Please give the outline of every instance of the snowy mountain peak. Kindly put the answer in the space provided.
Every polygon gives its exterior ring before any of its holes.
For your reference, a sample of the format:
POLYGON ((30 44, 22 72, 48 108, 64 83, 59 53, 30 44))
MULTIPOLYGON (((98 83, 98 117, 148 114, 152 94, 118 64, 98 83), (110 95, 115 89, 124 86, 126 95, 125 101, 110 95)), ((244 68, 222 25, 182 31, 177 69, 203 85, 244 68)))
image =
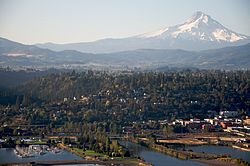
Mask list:
POLYGON ((199 11, 195 13, 194 14, 187 22, 193 22, 198 21, 199 22, 203 22, 207 24, 211 19, 212 18, 208 15, 200 11, 199 11))
POLYGON ((147 33, 138 36, 136 37, 143 38, 158 38, 167 40, 168 39, 175 39, 194 40, 199 40, 211 42, 235 42, 243 39, 247 39, 248 37, 243 35, 237 34, 238 33, 232 31, 225 27, 215 20, 210 16, 200 11, 199 11, 195 13, 192 17, 182 24, 180 24, 175 26, 164 28, 155 32, 147 33))

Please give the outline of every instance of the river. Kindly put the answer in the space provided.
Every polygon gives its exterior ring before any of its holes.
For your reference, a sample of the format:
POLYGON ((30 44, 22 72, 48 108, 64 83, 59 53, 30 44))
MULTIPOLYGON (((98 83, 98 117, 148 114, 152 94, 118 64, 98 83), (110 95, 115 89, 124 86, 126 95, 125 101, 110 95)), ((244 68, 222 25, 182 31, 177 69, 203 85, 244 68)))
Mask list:
POLYGON ((145 161, 150 163, 154 165, 155 166, 184 166, 182 165, 189 166, 205 166, 205 164, 203 164, 188 160, 182 160, 159 153, 151 150, 140 145, 129 142, 127 142, 121 141, 120 143, 125 146, 127 146, 132 153, 136 156, 139 156, 145 160, 145 161))
MULTIPOLYGON (((155 166, 168 166, 166 165, 175 166, 204 166, 204 164, 203 164, 188 160, 182 160, 159 153, 151 150, 142 146, 130 142, 126 142, 122 141, 121 144, 128 147, 132 154, 136 156, 140 156, 142 158, 147 162, 151 163, 155 166)), ((69 152, 65 151, 61 151, 61 152, 57 154, 50 152, 45 153, 47 154, 41 155, 36 155, 35 157, 27 158, 21 158, 17 157, 12 148, 3 148, 1 149, 0 150, 0 164, 7 163, 21 163, 35 161, 39 161, 72 160, 82 160, 81 158, 69 152)), ((230 157, 237 158, 241 158, 246 161, 250 162, 250 152, 246 152, 236 149, 230 147, 206 145, 202 146, 195 146, 185 148, 187 149, 191 149, 196 152, 202 152, 216 154, 228 154, 232 156, 230 157)), ((89 166, 92 164, 81 164, 79 165, 89 166)))
POLYGON ((191 149, 195 152, 202 152, 214 154, 220 154, 218 155, 225 154, 229 155, 233 158, 240 158, 250 163, 250 152, 243 151, 238 149, 235 149, 231 147, 221 146, 208 145, 205 145, 201 146, 195 146, 185 148, 187 149, 191 149))

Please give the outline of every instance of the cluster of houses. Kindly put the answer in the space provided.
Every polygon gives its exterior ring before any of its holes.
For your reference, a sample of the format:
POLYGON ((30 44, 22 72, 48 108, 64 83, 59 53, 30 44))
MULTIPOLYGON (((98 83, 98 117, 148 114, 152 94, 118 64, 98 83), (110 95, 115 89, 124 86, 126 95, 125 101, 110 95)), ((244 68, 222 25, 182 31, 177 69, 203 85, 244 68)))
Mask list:
POLYGON ((221 111, 218 116, 216 116, 213 118, 208 118, 203 120, 199 119, 193 119, 187 120, 177 119, 169 124, 172 125, 181 125, 186 127, 193 132, 203 130, 212 132, 221 131, 230 132, 239 135, 241 135, 246 136, 244 135, 250 136, 250 117, 246 117, 243 121, 243 119, 235 118, 239 115, 237 111, 221 111))

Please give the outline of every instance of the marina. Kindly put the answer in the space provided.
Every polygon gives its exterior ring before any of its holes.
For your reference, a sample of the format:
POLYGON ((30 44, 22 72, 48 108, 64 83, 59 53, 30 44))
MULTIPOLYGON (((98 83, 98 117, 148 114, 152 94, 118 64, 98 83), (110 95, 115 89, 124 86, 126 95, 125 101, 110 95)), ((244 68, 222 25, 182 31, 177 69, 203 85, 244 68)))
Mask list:
POLYGON ((51 161, 65 161, 63 160, 72 161, 79 161, 84 160, 80 157, 75 155, 75 154, 68 152, 64 150, 59 150, 51 149, 45 150, 42 152, 38 151, 39 147, 37 150, 32 150, 28 148, 19 148, 16 150, 17 148, 1 148, 0 151, 0 164, 22 163, 36 162, 51 161))

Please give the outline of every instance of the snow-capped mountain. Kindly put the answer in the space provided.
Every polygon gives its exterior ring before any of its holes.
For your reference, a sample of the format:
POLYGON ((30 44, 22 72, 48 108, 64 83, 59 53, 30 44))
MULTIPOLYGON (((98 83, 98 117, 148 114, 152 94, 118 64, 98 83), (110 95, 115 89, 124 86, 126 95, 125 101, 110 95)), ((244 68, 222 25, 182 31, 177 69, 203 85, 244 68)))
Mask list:
POLYGON ((210 17, 210 16, 203 13, 199 11, 195 13, 192 17, 184 23, 182 24, 166 28, 160 30, 155 32, 143 34, 136 37, 146 38, 150 38, 169 39, 176 39, 195 40, 202 40, 216 42, 231 42, 231 43, 246 39, 248 38, 247 36, 239 34, 228 29, 215 20, 210 17))
POLYGON ((90 42, 67 44, 54 44, 50 43, 46 44, 38 44, 39 47, 51 49, 57 51, 68 50, 75 50, 83 52, 100 53, 107 53, 123 51, 139 49, 174 49, 197 50, 212 49, 238 45, 245 44, 250 42, 250 37, 245 35, 239 34, 225 27, 210 16, 200 11, 195 13, 192 17, 182 24, 177 25, 164 28, 157 31, 152 32, 121 39, 107 39, 99 40, 94 42, 90 42))

